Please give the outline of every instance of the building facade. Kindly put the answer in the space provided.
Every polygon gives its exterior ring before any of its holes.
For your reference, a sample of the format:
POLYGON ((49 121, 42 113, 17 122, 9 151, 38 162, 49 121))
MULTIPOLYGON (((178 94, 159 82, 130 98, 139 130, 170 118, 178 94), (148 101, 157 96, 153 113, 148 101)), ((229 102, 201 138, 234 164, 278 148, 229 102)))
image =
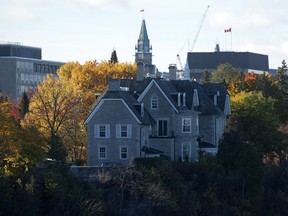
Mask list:
MULTIPOLYGON (((136 157, 149 157, 158 155, 162 155, 171 160, 175 161, 179 159, 197 160, 200 152, 215 154, 223 134, 227 115, 231 115, 229 95, 221 84, 208 84, 204 85, 186 80, 172 80, 139 78, 136 80, 110 80, 109 87, 107 91, 103 93, 93 110, 85 122, 87 126, 88 135, 87 152, 87 160, 88 166, 95 166, 107 163, 112 163, 131 164, 136 157)), ((170 68, 171 78, 176 72, 176 68, 170 68)))
POLYGON ((243 72, 252 72, 258 73, 269 72, 269 63, 268 56, 266 55, 248 52, 221 52, 219 48, 214 50, 216 52, 188 52, 187 57, 187 68, 191 78, 199 81, 202 77, 203 72, 206 70, 211 73, 216 70, 219 65, 227 63, 231 64, 234 67, 242 69, 243 72))
POLYGON ((45 78, 47 74, 51 73, 57 76, 56 71, 65 63, 54 61, 42 60, 41 48, 25 46, 18 44, 13 44, 0 44, 0 90, 4 92, 11 100, 15 100, 21 96, 23 92, 31 88, 35 88, 39 82, 41 82, 45 78))

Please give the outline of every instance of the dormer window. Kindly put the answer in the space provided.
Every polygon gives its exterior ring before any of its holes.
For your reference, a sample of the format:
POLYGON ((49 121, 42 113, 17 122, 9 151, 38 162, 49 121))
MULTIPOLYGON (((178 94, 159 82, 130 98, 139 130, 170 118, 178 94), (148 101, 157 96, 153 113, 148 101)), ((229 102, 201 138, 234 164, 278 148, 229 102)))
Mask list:
POLYGON ((155 96, 154 95, 151 99, 151 109, 157 109, 158 107, 158 98, 155 96))

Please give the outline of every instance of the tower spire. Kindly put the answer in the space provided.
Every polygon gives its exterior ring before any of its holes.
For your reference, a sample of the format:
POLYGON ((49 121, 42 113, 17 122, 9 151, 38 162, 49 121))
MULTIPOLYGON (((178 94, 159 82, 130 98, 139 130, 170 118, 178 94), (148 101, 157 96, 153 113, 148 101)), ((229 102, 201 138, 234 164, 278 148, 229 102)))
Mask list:
POLYGON ((139 37, 136 47, 135 62, 137 63, 140 61, 144 63, 145 64, 152 64, 152 56, 150 42, 148 35, 146 26, 145 19, 142 20, 142 22, 139 37))

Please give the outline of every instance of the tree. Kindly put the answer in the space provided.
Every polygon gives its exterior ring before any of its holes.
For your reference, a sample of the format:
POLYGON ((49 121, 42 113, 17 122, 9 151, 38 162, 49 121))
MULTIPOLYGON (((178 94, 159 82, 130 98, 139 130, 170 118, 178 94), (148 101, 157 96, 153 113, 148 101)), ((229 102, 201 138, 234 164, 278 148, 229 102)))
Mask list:
POLYGON ((218 66, 216 70, 211 74, 211 82, 223 83, 224 84, 228 86, 235 80, 239 79, 239 78, 243 77, 243 74, 240 68, 236 68, 234 67, 230 64, 226 63, 227 64, 222 64, 218 66))
POLYGON ((22 96, 21 101, 20 101, 18 109, 21 117, 23 119, 25 115, 29 110, 29 99, 25 91, 22 96))
POLYGON ((137 68, 135 64, 122 63, 112 64, 110 62, 104 61, 100 63, 96 61, 88 61, 81 65, 76 62, 67 63, 61 67, 58 72, 59 78, 68 81, 76 93, 82 94, 81 101, 84 107, 84 112, 87 116, 90 112, 91 107, 95 100, 95 93, 102 93, 106 89, 108 84, 108 80, 112 78, 117 79, 123 78, 130 79, 135 77, 137 68))
POLYGON ((282 66, 278 68, 276 76, 276 83, 278 86, 278 87, 285 95, 287 98, 288 92, 288 76, 287 74, 288 68, 285 60, 282 61, 282 66))
POLYGON ((16 154, 17 151, 16 144, 17 139, 16 138, 18 128, 17 124, 15 120, 11 114, 12 104, 8 101, 4 99, 2 99, 2 103, 0 100, 0 144, 1 142, 0 149, 0 163, 2 164, 5 159, 11 155, 16 154))
POLYGON ((242 92, 231 98, 231 104, 234 121, 234 124, 237 124, 240 131, 243 130, 240 134, 245 134, 245 137, 243 137, 243 142, 247 141, 254 145, 256 150, 263 155, 272 154, 275 152, 279 152, 284 146, 280 143, 282 142, 282 138, 281 134, 278 130, 280 123, 274 107, 274 101, 271 97, 265 98, 261 92, 242 92))
POLYGON ((37 129, 44 139, 48 145, 47 146, 49 154, 53 156, 53 159, 58 159, 62 157, 56 155, 55 151, 59 153, 63 153, 63 157, 66 154, 62 147, 62 139, 66 136, 66 131, 62 129, 67 122, 68 124, 70 119, 77 118, 78 113, 78 109, 81 109, 80 96, 75 94, 71 86, 68 82, 61 80, 57 80, 51 75, 47 75, 46 80, 39 84, 36 92, 31 99, 29 107, 29 111, 22 122, 22 126, 30 126, 32 125, 37 128, 37 129))
POLYGON ((118 63, 118 60, 116 50, 113 50, 111 54, 110 63, 114 63, 112 64, 117 63, 118 63))
POLYGON ((209 70, 204 70, 202 77, 202 83, 210 83, 211 78, 211 74, 207 71, 209 70))

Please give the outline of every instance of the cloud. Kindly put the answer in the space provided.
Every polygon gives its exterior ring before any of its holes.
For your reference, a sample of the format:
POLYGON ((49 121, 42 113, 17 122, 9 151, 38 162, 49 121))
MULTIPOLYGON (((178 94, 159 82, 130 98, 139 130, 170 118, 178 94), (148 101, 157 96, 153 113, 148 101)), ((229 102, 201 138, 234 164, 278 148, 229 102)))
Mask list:
POLYGON ((78 5, 85 5, 94 7, 98 7, 108 5, 113 5, 122 6, 124 7, 128 5, 129 4, 129 0, 67 0, 67 2, 71 3, 71 2, 78 5))
POLYGON ((209 20, 209 24, 211 27, 219 29, 220 28, 234 27, 241 30, 245 29, 249 29, 253 28, 254 29, 261 28, 265 28, 269 27, 273 25, 273 19, 269 18, 266 14, 266 16, 259 14, 253 13, 255 14, 248 13, 244 13, 240 15, 234 14, 236 13, 225 12, 221 11, 223 12, 218 12, 212 15, 211 16, 209 20))
POLYGON ((7 17, 8 15, 10 19, 18 21, 18 20, 23 21, 34 21, 38 19, 39 17, 31 11, 23 7, 15 6, 12 7, 6 10, 7 17))

